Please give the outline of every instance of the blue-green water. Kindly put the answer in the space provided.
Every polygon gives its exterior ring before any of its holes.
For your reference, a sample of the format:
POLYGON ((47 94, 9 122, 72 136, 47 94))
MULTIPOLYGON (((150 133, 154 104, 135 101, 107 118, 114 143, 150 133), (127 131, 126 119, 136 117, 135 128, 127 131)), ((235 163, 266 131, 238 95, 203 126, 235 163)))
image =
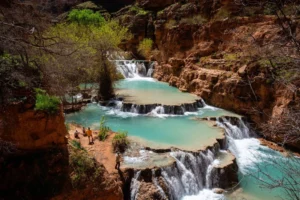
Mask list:
POLYGON ((170 87, 168 84, 155 81, 149 78, 147 79, 143 79, 139 80, 133 79, 134 80, 126 79, 119 82, 115 85, 116 89, 117 96, 123 96, 125 97, 124 101, 136 104, 156 104, 154 103, 165 105, 180 105, 186 103, 193 103, 199 98, 195 95, 190 94, 188 93, 184 93, 180 91, 174 87, 170 87))
MULTIPOLYGON (((201 149, 207 145, 212 144, 216 138, 222 135, 218 128, 213 128, 204 122, 196 121, 194 117, 217 117, 225 115, 235 115, 227 111, 208 106, 206 106, 193 113, 187 113, 183 116, 171 116, 160 114, 149 116, 122 112, 118 109, 102 107, 96 104, 90 104, 80 112, 72 114, 66 115, 67 122, 74 122, 87 127, 89 126, 95 129, 99 128, 100 118, 105 115, 107 121, 107 125, 114 131, 128 131, 129 136, 146 144, 155 148, 164 148, 172 146, 184 149, 192 150, 201 149)), ((290 166, 292 166, 283 173, 282 168, 289 165, 284 165, 291 160, 284 157, 279 153, 261 145, 257 139, 249 138, 250 139, 234 140, 229 141, 230 151, 236 156, 239 167, 240 188, 225 197, 228 199, 233 200, 247 199, 248 200, 289 199, 282 189, 278 188, 271 190, 261 187, 261 181, 256 180, 259 177, 266 181, 272 178, 275 180, 281 180, 286 182, 292 179, 288 176, 298 175, 293 173, 299 172, 300 166, 300 162, 292 162, 290 166), (263 173, 258 173, 259 169, 271 177, 266 177, 263 173), (278 163, 283 164, 281 167, 278 163)), ((152 95, 151 91, 165 91, 165 94, 188 95, 177 90, 176 88, 170 87, 166 84, 153 81, 152 78, 147 80, 124 80, 115 86, 122 90, 126 89, 140 91, 148 91, 152 95)), ((224 195, 217 195, 212 193, 211 190, 202 190, 199 195, 191 196, 187 196, 183 199, 224 199, 224 195)), ((299 180, 296 180, 296 187, 299 187, 299 180)), ((165 95, 167 99, 171 95, 165 95)), ((155 96, 155 98, 160 98, 160 96, 155 96)))
POLYGON ((200 122, 193 119, 195 115, 201 116, 201 112, 205 116, 216 116, 220 113, 225 114, 225 111, 221 110, 212 111, 211 109, 201 109, 199 112, 193 113, 189 116, 170 116, 162 115, 159 117, 137 115, 133 113, 125 113, 113 108, 105 108, 96 104, 90 104, 79 113, 70 114, 66 116, 67 122, 71 123, 73 122, 94 129, 98 129, 100 125, 100 120, 102 116, 105 116, 108 126, 115 131, 127 131, 129 135, 136 137, 154 148, 166 148, 171 146, 190 150, 195 149, 195 150, 204 148, 205 146, 213 144, 216 138, 221 137, 222 133, 219 128, 213 128, 205 122, 200 122))
POLYGON ((231 151, 236 155, 239 168, 239 178, 241 182, 241 188, 242 192, 237 191, 230 196, 230 199, 242 199, 242 197, 246 199, 289 199, 283 188, 284 185, 291 188, 290 184, 292 181, 294 185, 293 187, 298 191, 300 191, 300 160, 295 157, 291 158, 285 157, 280 153, 260 144, 259 140, 252 138, 247 139, 231 141, 231 151), (279 186, 271 189, 270 184, 279 186), (296 178, 293 181, 290 177, 296 178), (259 182, 258 179, 264 180, 259 182))

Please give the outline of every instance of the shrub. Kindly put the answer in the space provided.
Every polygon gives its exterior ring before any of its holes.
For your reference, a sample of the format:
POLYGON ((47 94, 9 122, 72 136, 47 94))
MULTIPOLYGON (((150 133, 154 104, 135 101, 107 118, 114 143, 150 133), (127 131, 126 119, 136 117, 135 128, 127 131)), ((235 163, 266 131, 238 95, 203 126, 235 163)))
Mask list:
POLYGON ((86 25, 101 25, 107 21, 101 15, 99 12, 93 12, 93 11, 89 9, 77 10, 79 9, 74 9, 69 13, 68 18, 68 20, 72 22, 75 22, 79 24, 86 25))
POLYGON ((141 41, 138 47, 138 49, 139 53, 145 57, 146 57, 150 56, 151 50, 152 50, 153 42, 151 39, 147 38, 145 38, 145 39, 141 41))
POLYGON ((174 20, 170 20, 166 23, 165 27, 168 29, 171 29, 177 26, 178 25, 176 21, 174 20))
POLYGON ((76 141, 70 145, 69 153, 70 151, 69 162, 72 171, 71 175, 71 179, 72 185, 74 188, 83 187, 85 186, 87 182, 94 182, 98 179, 101 174, 100 168, 97 166, 94 159, 88 155, 88 153, 81 148, 78 148, 78 142, 76 141))
POLYGON ((47 94, 44 90, 39 89, 35 89, 36 95, 36 97, 35 110, 47 112, 49 114, 55 114, 59 110, 60 100, 59 98, 55 96, 51 96, 47 94))
POLYGON ((71 146, 76 149, 83 150, 85 151, 86 150, 82 147, 80 142, 76 140, 71 140, 70 143, 71 146))
POLYGON ((125 78, 122 73, 121 73, 117 71, 114 75, 113 79, 114 77, 114 80, 118 81, 119 80, 123 80, 125 78))
POLYGON ((107 138, 108 134, 108 133, 110 129, 107 125, 106 127, 106 121, 104 116, 103 116, 100 121, 100 127, 98 137, 100 141, 103 141, 107 138))
POLYGON ((137 14, 135 15, 144 15, 148 14, 148 11, 146 11, 141 8, 137 6, 131 6, 129 10, 132 11, 133 11, 137 14))
POLYGON ((117 132, 115 136, 114 137, 112 142, 113 146, 115 152, 124 152, 128 146, 129 144, 128 136, 127 132, 119 132, 121 131, 117 132))

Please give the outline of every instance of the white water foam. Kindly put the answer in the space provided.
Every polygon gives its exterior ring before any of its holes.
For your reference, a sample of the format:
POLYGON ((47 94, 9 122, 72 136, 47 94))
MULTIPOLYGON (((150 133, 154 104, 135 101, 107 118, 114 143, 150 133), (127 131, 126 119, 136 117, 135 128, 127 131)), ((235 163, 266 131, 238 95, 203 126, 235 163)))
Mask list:
POLYGON ((261 145, 259 140, 254 138, 248 138, 250 139, 234 140, 231 139, 229 147, 229 149, 234 155, 236 157, 239 168, 242 174, 246 174, 250 173, 252 168, 255 168, 257 163, 261 162, 263 159, 265 163, 266 162, 273 157, 273 159, 274 159, 273 155, 269 155, 264 153, 260 150, 259 149, 263 148, 267 150, 268 148, 261 145))
POLYGON ((206 188, 211 188, 212 186, 212 172, 215 166, 219 165, 220 164, 220 160, 216 159, 208 166, 206 174, 206 188))
POLYGON ((124 163, 131 164, 137 164, 145 162, 147 159, 148 161, 148 159, 150 155, 148 154, 153 154, 153 151, 149 151, 141 150, 139 152, 140 156, 132 157, 128 156, 124 156, 124 163))
POLYGON ((135 200, 139 190, 140 186, 140 181, 139 183, 138 179, 140 176, 141 171, 138 171, 132 179, 130 187, 131 195, 131 200, 135 200))
POLYGON ((183 197, 182 200, 224 200, 226 199, 224 195, 222 194, 217 194, 212 191, 212 190, 205 189, 201 191, 196 195, 188 196, 183 197))
POLYGON ((205 101, 201 98, 201 101, 203 105, 203 108, 201 109, 206 109, 215 111, 221 109, 213 106, 207 105, 205 101))

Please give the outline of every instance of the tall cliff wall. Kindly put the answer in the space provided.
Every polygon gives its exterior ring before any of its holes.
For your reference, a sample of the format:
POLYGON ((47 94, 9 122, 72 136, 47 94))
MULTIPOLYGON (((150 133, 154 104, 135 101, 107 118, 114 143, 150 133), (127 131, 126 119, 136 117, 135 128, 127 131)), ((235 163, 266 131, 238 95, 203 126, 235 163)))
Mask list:
POLYGON ((45 113, 36 111, 33 109, 34 105, 26 104, 13 104, 6 107, 2 109, 0 116, 0 138, 3 140, 8 141, 16 145, 20 149, 32 150, 41 149, 45 149, 56 146, 66 146, 67 142, 67 131, 64 122, 64 117, 61 108, 60 112, 54 115, 49 115, 45 113))
MULTIPOLYGON (((138 53, 136 47, 143 38, 151 38, 154 42, 152 55, 149 59, 157 61, 155 68, 154 77, 161 81, 167 82, 185 92, 195 93, 203 98, 210 104, 248 116, 258 126, 273 117, 281 116, 284 111, 290 108, 297 109, 300 103, 299 79, 293 82, 296 88, 290 89, 284 82, 274 79, 274 72, 267 66, 270 57, 275 57, 282 64, 289 65, 289 61, 284 58, 291 56, 299 59, 299 53, 290 48, 291 44, 283 31, 280 20, 270 11, 270 6, 262 1, 259 7, 255 3, 251 6, 237 5, 237 1, 229 0, 199 1, 188 0, 184 1, 166 1, 162 2, 145 0, 138 1, 134 8, 127 7, 114 14, 115 18, 128 27, 133 34, 133 38, 122 46, 123 49, 138 53)), ((287 5, 283 8, 287 14, 295 16, 291 19, 293 37, 300 41, 299 17, 295 17, 296 13, 291 13, 292 5, 287 5)), ((277 142, 282 142, 284 133, 278 137, 268 137, 277 142)), ((289 143, 291 147, 299 148, 299 143, 289 143)))

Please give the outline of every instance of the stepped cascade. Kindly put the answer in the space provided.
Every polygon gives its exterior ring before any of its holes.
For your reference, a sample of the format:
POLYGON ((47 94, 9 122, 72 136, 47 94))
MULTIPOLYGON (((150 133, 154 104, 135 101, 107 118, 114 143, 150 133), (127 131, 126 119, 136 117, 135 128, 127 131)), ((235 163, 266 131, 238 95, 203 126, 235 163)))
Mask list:
MULTIPOLYGON (((257 164, 262 165, 262 159, 267 153, 276 155, 272 159, 285 159, 272 150, 261 145, 255 137, 255 133, 249 127, 243 117, 219 108, 207 105, 204 100, 191 94, 183 93, 172 87, 148 77, 152 73, 153 65, 140 61, 115 60, 116 68, 127 78, 116 83, 117 98, 110 101, 104 106, 94 103, 89 105, 81 112, 67 115, 67 120, 95 128, 99 128, 98 121, 100 116, 106 116, 108 126, 115 130, 127 131, 132 142, 141 144, 133 155, 131 150, 125 153, 123 167, 125 171, 132 171, 133 175, 129 177, 130 180, 126 199, 138 200, 153 196, 157 199, 189 200, 194 199, 219 199, 246 198, 254 199, 269 198, 270 194, 264 191, 260 191, 258 186, 253 179, 246 176, 250 172, 255 172, 257 164), (225 190, 238 187, 242 188, 243 192, 227 192, 225 190), (258 154, 260 158, 254 158, 252 153, 258 154)), ((280 189, 277 193, 281 194, 280 189)))
POLYGON ((0 3, 0 175, 0 200, 21 199, 59 199, 142 200, 300 200, 300 12, 300 0, 280 1, 268 0, 260 1, 214 0, 206 1, 184 0, 62 0, 41 1, 31 0, 5 0, 0 3))

